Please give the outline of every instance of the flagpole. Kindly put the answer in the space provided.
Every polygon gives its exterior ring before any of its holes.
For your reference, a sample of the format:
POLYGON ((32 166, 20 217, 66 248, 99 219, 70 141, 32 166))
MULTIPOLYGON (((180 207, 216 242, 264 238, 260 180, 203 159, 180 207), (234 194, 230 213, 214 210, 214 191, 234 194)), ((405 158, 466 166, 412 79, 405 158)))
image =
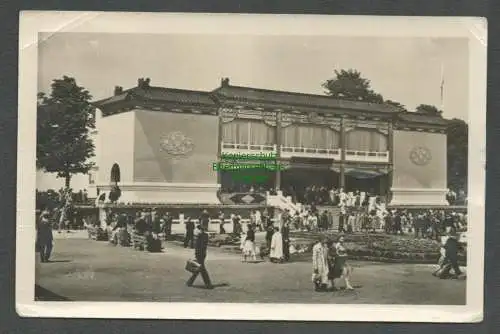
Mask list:
POLYGON ((445 81, 444 74, 444 64, 445 63, 441 62, 441 73, 440 90, 440 104, 441 104, 440 108, 443 112, 444 108, 444 79, 445 81))

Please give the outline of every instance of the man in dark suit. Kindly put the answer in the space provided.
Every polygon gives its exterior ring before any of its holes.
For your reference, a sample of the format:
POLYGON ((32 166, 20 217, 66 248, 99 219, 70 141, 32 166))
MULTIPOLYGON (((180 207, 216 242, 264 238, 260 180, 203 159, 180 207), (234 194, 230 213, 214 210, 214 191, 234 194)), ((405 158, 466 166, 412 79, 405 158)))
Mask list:
POLYGON ((454 232, 450 232, 452 233, 448 233, 448 238, 444 246, 445 250, 445 258, 443 266, 443 269, 438 277, 442 278, 446 278, 450 277, 456 278, 462 274, 458 264, 458 253, 462 248, 458 241, 457 236, 454 232), (449 275, 452 268, 455 275, 449 275))
POLYGON ((199 222, 205 230, 208 230, 208 228, 210 220, 210 216, 207 210, 205 210, 207 209, 203 210, 200 216, 199 221, 199 222))
POLYGON ((164 220, 163 230, 164 234, 164 239, 169 241, 172 233, 172 227, 173 219, 172 214, 171 216, 169 212, 166 212, 163 218, 164 220))
POLYGON ((289 233, 290 233, 289 222, 285 222, 283 226, 281 231, 282 235, 282 244, 283 249, 284 261, 287 262, 290 260, 290 249, 289 251, 290 246, 289 233))
POLYGON ((205 266, 205 261, 207 253, 208 241, 208 235, 205 230, 203 226, 199 226, 200 232, 196 239, 195 252, 195 256, 196 262, 200 263, 200 267, 198 271, 192 274, 192 275, 189 279, 186 284, 187 286, 191 287, 198 276, 198 274, 201 274, 202 278, 207 289, 213 289, 212 282, 211 284, 210 278, 205 266))
POLYGON ((52 225, 49 219, 49 215, 48 211, 44 211, 41 215, 39 221, 37 225, 37 247, 40 253, 41 262, 48 262, 52 251, 53 243, 52 225))
POLYGON ((193 221, 192 221, 190 217, 187 217, 187 221, 185 223, 186 232, 184 240, 184 248, 186 248, 189 246, 190 248, 194 248, 194 233, 195 225, 193 221))
POLYGON ((152 232, 156 239, 158 236, 161 231, 161 217, 158 211, 154 209, 152 212, 152 232))

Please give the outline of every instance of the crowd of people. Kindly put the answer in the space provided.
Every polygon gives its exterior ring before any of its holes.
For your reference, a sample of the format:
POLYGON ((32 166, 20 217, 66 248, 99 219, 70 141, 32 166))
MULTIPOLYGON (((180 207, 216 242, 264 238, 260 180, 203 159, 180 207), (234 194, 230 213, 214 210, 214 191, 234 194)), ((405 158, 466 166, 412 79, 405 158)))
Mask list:
POLYGON ((446 196, 446 199, 450 205, 463 205, 467 203, 467 196, 464 190, 460 189, 456 191, 452 189, 448 189, 446 196))
MULTIPOLYGON (((430 238, 442 242, 440 266, 433 274, 441 278, 456 277, 461 274, 457 261, 457 254, 460 247, 455 232, 465 230, 467 225, 467 215, 449 210, 417 210, 388 209, 385 204, 383 198, 359 191, 345 192, 342 188, 328 190, 324 187, 309 187, 304 193, 302 210, 292 213, 288 210, 272 216, 268 210, 252 210, 246 220, 240 214, 221 211, 215 215, 211 215, 204 209, 195 217, 176 217, 168 211, 154 208, 139 210, 133 213, 108 210, 106 217, 110 242, 118 245, 129 246, 134 234, 145 238, 148 250, 161 246, 161 240, 172 240, 172 226, 175 220, 184 225, 184 247, 194 249, 197 266, 186 284, 191 286, 200 273, 207 288, 213 288, 205 263, 209 239, 208 232, 210 224, 216 222, 219 234, 228 234, 227 227, 228 221, 232 226, 230 234, 240 239, 241 257, 242 262, 257 262, 257 256, 263 257, 268 256, 270 262, 277 264, 290 261, 290 230, 322 232, 335 229, 339 234, 338 239, 334 241, 327 238, 322 234, 314 245, 312 251, 312 280, 315 291, 321 292, 335 290, 335 279, 343 279, 347 289, 354 289, 350 281, 352 272, 347 260, 348 256, 344 241, 344 234, 363 232, 370 233, 381 231, 390 234, 412 234, 417 238, 430 238), (256 232, 265 232, 265 247, 258 246, 256 242, 256 232), (335 205, 339 210, 317 209, 320 205, 335 205), (454 269, 454 275, 449 274, 454 269)), ((49 262, 53 242, 52 229, 57 228, 59 234, 69 228, 69 222, 75 220, 73 208, 75 201, 87 201, 86 193, 82 191, 76 195, 72 190, 50 193, 56 205, 46 205, 37 220, 37 249, 40 253, 41 262, 49 262)), ((98 220, 87 222, 82 218, 80 220, 88 227, 102 225, 98 220)))
POLYGON ((460 212, 428 209, 424 210, 414 211, 398 209, 386 209, 382 204, 371 210, 367 210, 355 207, 341 207, 337 226, 334 226, 334 216, 331 211, 325 210, 321 211, 317 210, 314 206, 308 207, 292 216, 291 224, 296 230, 309 231, 326 231, 336 228, 339 233, 376 232, 382 231, 388 234, 412 234, 418 238, 431 238, 436 240, 446 232, 451 230, 460 231, 466 229, 467 221, 467 215, 460 212))
POLYGON ((92 202, 89 198, 88 193, 86 189, 75 191, 72 189, 66 189, 62 188, 57 191, 50 189, 46 191, 36 191, 36 208, 48 208, 52 209, 61 206, 67 202, 70 202, 76 204, 92 204, 92 202))

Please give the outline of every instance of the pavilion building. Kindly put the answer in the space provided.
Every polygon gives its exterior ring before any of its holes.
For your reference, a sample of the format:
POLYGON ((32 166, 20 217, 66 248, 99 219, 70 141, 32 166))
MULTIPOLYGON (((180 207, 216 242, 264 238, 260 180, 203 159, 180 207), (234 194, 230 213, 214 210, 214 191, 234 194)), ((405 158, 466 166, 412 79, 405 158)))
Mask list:
POLYGON ((114 96, 94 103, 100 112, 96 122, 98 132, 96 144, 98 170, 95 185, 103 192, 111 187, 110 170, 118 165, 123 202, 202 203, 210 204, 219 203, 218 190, 231 188, 235 182, 232 171, 214 171, 213 164, 219 161, 222 154, 273 153, 284 170, 266 171, 265 188, 285 189, 289 188, 300 189, 312 185, 341 188, 347 191, 366 191, 384 196, 394 205, 446 205, 446 133, 447 121, 440 116, 405 111, 390 105, 340 100, 327 96, 233 86, 226 77, 219 87, 209 92, 174 89, 150 86, 149 79, 139 79, 137 87, 126 90, 116 86, 114 96))

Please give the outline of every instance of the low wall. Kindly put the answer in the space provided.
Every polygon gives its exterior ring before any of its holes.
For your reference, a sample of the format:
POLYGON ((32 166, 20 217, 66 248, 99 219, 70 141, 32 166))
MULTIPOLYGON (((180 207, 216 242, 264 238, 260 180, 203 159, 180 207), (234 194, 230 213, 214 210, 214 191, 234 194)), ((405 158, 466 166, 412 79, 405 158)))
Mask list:
POLYGON ((203 210, 207 211, 210 217, 214 218, 219 216, 221 210, 227 217, 231 214, 238 214, 245 218, 251 217, 250 216, 251 211, 258 210, 262 211, 266 209, 268 210, 270 216, 273 216, 275 208, 263 205, 180 205, 172 205, 166 204, 162 205, 146 204, 138 204, 136 205, 104 205, 99 208, 104 209, 108 209, 114 212, 132 214, 138 211, 155 208, 157 211, 164 212, 169 212, 172 216, 177 218, 180 214, 184 214, 184 217, 198 218, 201 214, 203 210))

